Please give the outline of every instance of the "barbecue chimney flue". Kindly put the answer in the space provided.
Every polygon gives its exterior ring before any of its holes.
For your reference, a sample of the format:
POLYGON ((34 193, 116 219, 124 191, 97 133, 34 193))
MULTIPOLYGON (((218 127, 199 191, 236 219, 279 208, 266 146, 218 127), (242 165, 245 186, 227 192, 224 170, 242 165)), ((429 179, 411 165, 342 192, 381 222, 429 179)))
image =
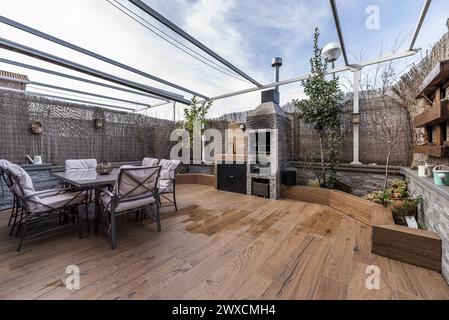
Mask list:
MULTIPOLYGON (((280 67, 281 67, 283 63, 282 58, 278 57, 276 57, 272 59, 272 66, 275 70, 274 75, 274 82, 279 82, 280 76, 279 78, 280 67)), ((275 91, 279 93, 279 86, 275 86, 275 91)))

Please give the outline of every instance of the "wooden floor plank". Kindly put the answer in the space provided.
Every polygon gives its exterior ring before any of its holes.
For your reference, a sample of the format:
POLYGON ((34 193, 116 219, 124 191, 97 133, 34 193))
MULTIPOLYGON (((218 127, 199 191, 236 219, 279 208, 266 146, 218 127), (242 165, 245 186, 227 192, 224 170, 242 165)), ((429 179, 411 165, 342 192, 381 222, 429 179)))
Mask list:
POLYGON ((153 222, 149 220, 136 222, 133 216, 118 225, 118 250, 111 250, 110 242, 105 233, 87 234, 80 240, 74 230, 51 235, 40 240, 27 241, 22 252, 15 252, 18 240, 8 236, 8 212, 0 215, 0 299, 449 299, 449 287, 439 273, 373 255, 370 250, 371 227, 329 207, 288 199, 278 201, 219 191, 205 185, 180 185, 177 191, 179 211, 174 213, 172 208, 163 209, 162 232, 158 233, 153 222), (81 274, 81 289, 72 291, 64 287, 67 265, 79 266, 81 274), (378 266, 381 273, 381 290, 368 290, 365 283, 368 276, 365 269, 369 266, 378 266))

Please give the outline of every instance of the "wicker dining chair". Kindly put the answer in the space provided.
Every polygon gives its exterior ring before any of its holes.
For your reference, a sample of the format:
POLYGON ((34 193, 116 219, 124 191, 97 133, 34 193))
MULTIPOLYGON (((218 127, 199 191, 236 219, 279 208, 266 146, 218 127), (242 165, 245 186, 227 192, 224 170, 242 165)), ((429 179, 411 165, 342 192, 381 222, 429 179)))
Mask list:
POLYGON ((107 215, 109 223, 107 231, 110 236, 113 250, 117 248, 116 220, 118 217, 126 215, 130 213, 143 211, 144 215, 156 221, 158 233, 161 231, 161 226, 159 210, 158 193, 158 182, 161 167, 143 167, 123 166, 120 169, 117 181, 112 192, 108 190, 103 190, 100 201, 103 207, 103 215, 107 215), (153 215, 148 215, 147 209, 152 209, 153 215))

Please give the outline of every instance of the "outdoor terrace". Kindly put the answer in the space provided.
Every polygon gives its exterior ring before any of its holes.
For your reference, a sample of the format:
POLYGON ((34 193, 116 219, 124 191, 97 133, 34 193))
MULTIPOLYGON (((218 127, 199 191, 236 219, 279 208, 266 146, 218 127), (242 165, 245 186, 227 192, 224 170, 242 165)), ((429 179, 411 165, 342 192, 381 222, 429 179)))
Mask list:
POLYGON ((255 12, 260 3, 237 2, 227 9, 219 1, 220 12, 201 7, 203 2, 159 6, 159 1, 111 0, 99 2, 73 2, 84 26, 75 25, 71 10, 58 8, 54 2, 22 5, 5 3, 5 16, 0 15, 0 243, 0 299, 308 299, 367 300, 449 299, 449 24, 434 15, 444 11, 442 2, 424 0, 388 11, 381 0, 377 5, 330 0, 314 2, 308 15, 311 26, 300 16, 287 20, 298 24, 287 28, 274 18, 307 12, 305 3, 278 4, 274 12, 268 3, 264 9, 270 16, 255 12), (411 39, 397 39, 389 52, 383 52, 384 39, 373 39, 395 33, 384 13, 391 14, 390 23, 415 29, 400 30, 411 39), (436 21, 448 28, 430 51, 419 52, 435 39, 436 21), (194 29, 210 31, 226 24, 230 32, 206 37, 194 29), (80 288, 68 288, 72 269, 79 270, 80 288), (367 14, 366 19, 342 19, 350 14, 367 14), (198 12, 214 19, 197 17, 198 12))
POLYGON ((179 212, 170 210, 162 213, 162 233, 158 233, 150 220, 135 222, 133 216, 118 226, 118 248, 111 251, 108 238, 103 234, 84 233, 82 239, 78 239, 73 232, 52 234, 42 240, 29 241, 21 252, 16 252, 17 241, 8 237, 7 214, 2 214, 0 224, 0 299, 27 299, 449 299, 449 288, 440 273, 435 272, 371 254, 371 226, 331 207, 289 199, 273 200, 220 191, 205 185, 180 184, 177 188, 179 212), (64 287, 67 265, 77 265, 81 269, 81 290, 71 291, 64 287), (381 272, 380 290, 367 290, 365 283, 368 276, 365 272, 369 265, 378 265, 381 272))

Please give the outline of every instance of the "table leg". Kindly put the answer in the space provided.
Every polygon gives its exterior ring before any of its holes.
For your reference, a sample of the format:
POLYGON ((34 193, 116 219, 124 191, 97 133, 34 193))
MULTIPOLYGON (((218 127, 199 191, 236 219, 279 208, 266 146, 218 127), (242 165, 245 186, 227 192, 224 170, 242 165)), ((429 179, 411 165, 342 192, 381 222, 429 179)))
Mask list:
POLYGON ((95 214, 95 228, 94 233, 97 234, 98 232, 98 225, 99 221, 101 218, 100 206, 99 201, 101 192, 99 188, 95 188, 95 200, 94 204, 95 204, 94 210, 95 214))

